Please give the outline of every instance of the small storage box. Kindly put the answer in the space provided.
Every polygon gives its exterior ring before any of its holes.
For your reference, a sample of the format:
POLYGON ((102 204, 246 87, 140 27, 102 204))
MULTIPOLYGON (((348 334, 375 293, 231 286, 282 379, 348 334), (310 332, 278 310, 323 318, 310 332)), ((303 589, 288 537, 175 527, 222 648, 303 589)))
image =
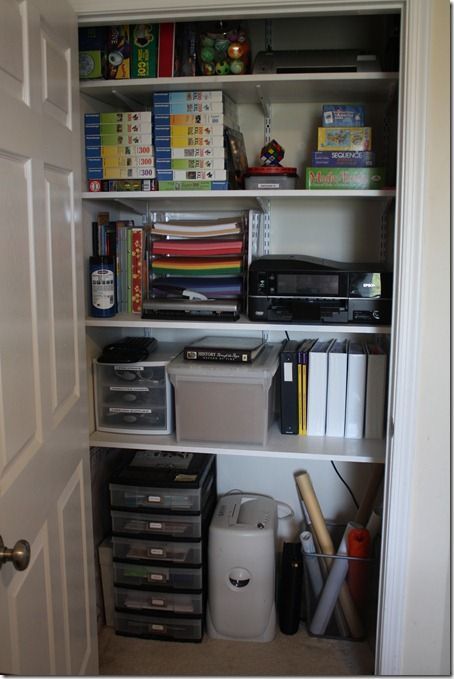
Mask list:
POLYGON ((201 615, 203 612, 203 604, 202 593, 182 593, 142 590, 122 588, 115 588, 115 607, 118 609, 134 609, 138 611, 148 610, 149 611, 164 611, 168 613, 196 615, 201 615))
POLYGON ((181 350, 181 346, 173 343, 160 343, 157 348, 151 355, 152 360, 136 363, 113 364, 94 362, 95 413, 97 430, 101 431, 143 434, 167 434, 173 431, 173 390, 167 375, 166 365, 181 350))
POLYGON ((203 632, 202 618, 165 617, 157 615, 145 615, 125 613, 115 611, 115 629, 118 634, 148 638, 184 641, 201 641, 203 632))
POLYGON ((290 167, 272 166, 265 166, 261 167, 252 167, 248 168, 248 172, 245 176, 245 189, 265 189, 269 190, 280 189, 295 189, 298 176, 295 168, 290 167))
POLYGON ((112 554, 114 559, 125 560, 167 562, 172 562, 176 564, 183 564, 202 565, 202 541, 192 542, 145 540, 112 536, 112 554))
POLYGON ((202 590, 202 568, 188 568, 172 566, 151 566, 126 562, 122 563, 114 562, 113 566, 114 578, 114 584, 130 585, 153 588, 156 587, 162 587, 187 590, 202 590))
POLYGON ((268 431, 274 415, 275 378, 279 363, 280 343, 269 343, 252 364, 210 363, 199 363, 187 361, 180 354, 168 364, 168 373, 175 389, 176 434, 177 441, 197 441, 226 442, 252 444, 266 444, 268 431))
POLYGON ((116 508, 166 510, 184 512, 201 512, 205 502, 211 495, 216 493, 215 482, 215 455, 195 454, 171 455, 163 453, 152 454, 141 450, 133 459, 131 463, 113 478, 109 485, 111 507, 116 508))

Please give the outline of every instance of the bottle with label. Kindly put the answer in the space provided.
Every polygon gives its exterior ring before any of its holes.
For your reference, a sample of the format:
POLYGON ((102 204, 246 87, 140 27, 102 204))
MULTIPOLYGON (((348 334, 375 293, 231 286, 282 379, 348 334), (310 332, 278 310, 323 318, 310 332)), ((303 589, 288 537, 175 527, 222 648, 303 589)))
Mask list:
POLYGON ((90 311, 90 315, 97 317, 110 317, 115 315, 116 311, 115 286, 115 266, 114 257, 110 256, 91 256, 89 260, 90 311))

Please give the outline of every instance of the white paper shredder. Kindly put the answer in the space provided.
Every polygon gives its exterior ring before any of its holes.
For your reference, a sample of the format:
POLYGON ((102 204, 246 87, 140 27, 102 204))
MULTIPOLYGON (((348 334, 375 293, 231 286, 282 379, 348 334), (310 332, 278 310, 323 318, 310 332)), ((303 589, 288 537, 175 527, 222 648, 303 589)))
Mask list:
POLYGON ((267 496, 251 494, 232 493, 222 496, 218 502, 209 527, 208 554, 208 584, 207 633, 211 638, 267 642, 274 638, 276 630, 275 580, 277 510, 275 500, 267 496))

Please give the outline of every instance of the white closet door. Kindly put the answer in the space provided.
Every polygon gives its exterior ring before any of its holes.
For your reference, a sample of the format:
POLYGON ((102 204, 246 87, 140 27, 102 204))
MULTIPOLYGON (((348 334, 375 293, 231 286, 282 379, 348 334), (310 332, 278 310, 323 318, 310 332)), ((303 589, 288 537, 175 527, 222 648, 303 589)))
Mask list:
POLYGON ((0 672, 15 675, 62 675, 95 674, 97 670, 96 630, 84 350, 80 204, 80 132, 79 128, 76 19, 65 0, 2 0, 0 28, 0 491, 0 535, 9 549, 21 538, 31 545, 31 560, 26 570, 16 570, 10 562, 3 563, 0 572, 0 672))

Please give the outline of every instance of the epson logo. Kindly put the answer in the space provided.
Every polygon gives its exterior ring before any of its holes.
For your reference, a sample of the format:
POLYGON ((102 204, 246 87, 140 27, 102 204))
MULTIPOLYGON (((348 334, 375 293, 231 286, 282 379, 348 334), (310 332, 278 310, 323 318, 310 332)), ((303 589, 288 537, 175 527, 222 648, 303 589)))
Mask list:
POLYGON ((372 288, 377 286, 374 283, 370 282, 366 282, 361 285, 366 288, 372 288))

